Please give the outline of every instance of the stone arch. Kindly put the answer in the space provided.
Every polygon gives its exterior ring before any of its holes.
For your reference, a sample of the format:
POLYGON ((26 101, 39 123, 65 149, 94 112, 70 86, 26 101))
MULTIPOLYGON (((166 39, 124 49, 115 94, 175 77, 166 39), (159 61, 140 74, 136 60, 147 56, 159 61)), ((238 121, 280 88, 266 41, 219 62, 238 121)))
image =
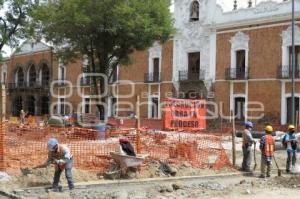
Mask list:
POLYGON ((25 81, 24 71, 22 67, 17 67, 16 71, 15 69, 14 78, 14 83, 18 86, 23 86, 23 85, 25 81))
POLYGON ((44 62, 44 61, 40 63, 39 68, 39 78, 42 85, 44 85, 48 86, 50 83, 50 68, 48 62, 44 62))
MULTIPOLYGON (((282 39, 282 45, 285 46, 291 46, 292 44, 292 26, 290 26, 285 30, 283 31, 281 35, 282 39)), ((295 25, 295 45, 300 45, 300 30, 299 26, 295 25)))
POLYGON ((37 80, 37 74, 36 67, 34 63, 35 62, 29 62, 27 66, 27 73, 26 78, 29 86, 34 86, 37 80))

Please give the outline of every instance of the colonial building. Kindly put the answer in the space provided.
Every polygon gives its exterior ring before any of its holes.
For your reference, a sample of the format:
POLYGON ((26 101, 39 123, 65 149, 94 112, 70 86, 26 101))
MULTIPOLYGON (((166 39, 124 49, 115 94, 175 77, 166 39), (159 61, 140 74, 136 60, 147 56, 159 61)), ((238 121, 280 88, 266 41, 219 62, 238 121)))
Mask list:
MULTIPOLYGON (((4 65, 7 66, 6 89, 6 116, 18 116, 22 109, 29 115, 40 115, 59 114, 63 115, 72 113, 73 111, 77 111, 78 105, 82 105, 82 102, 86 101, 84 92, 86 89, 82 83, 82 81, 78 81, 79 74, 82 74, 84 65, 82 60, 74 63, 70 63, 66 66, 59 62, 52 48, 43 42, 37 42, 33 40, 27 40, 20 46, 18 51, 14 52, 10 58, 4 65), (82 91, 83 95, 81 96, 79 91, 82 91)), ((83 112, 87 112, 87 110, 83 110, 83 112)), ((88 106, 82 106, 86 108, 88 106)))
MULTIPOLYGON (((163 44, 155 42, 152 47, 145 51, 137 51, 132 54, 132 64, 119 66, 109 82, 106 98, 106 116, 133 116, 136 112, 137 96, 140 96, 140 110, 142 118, 151 118, 158 119, 162 117, 161 105, 165 98, 170 97, 197 99, 206 99, 211 102, 216 102, 215 109, 218 115, 229 116, 232 110, 240 121, 251 119, 255 116, 260 120, 270 120, 284 124, 290 120, 291 75, 290 71, 291 61, 291 1, 265 1, 253 6, 250 0, 248 8, 238 9, 237 4, 233 5, 234 11, 225 12, 214 0, 174 0, 174 25, 177 31, 170 40, 163 44), (262 108, 261 112, 256 110, 262 108)), ((28 40, 21 46, 19 51, 15 52, 7 63, 7 101, 6 111, 8 115, 18 115, 21 108, 33 115, 51 114, 88 113, 96 114, 97 110, 92 99, 90 81, 86 74, 88 63, 84 56, 76 62, 65 65, 57 59, 52 48, 45 44, 28 40)), ((300 85, 299 79, 300 61, 300 0, 295 0, 297 22, 295 27, 296 33, 296 107, 299 113, 300 85)))
MULTIPOLYGON (((275 122, 285 124, 291 121, 291 52, 292 41, 291 24, 291 1, 274 2, 272 1, 265 1, 252 8, 237 10, 225 13, 216 12, 216 28, 217 36, 215 97, 221 111, 228 116, 231 109, 239 120, 253 119, 254 116, 257 120, 275 122)), ((296 1, 296 13, 297 19, 295 29, 296 61, 296 109, 299 114, 299 108, 300 86, 299 78, 300 56, 300 1, 296 1)))

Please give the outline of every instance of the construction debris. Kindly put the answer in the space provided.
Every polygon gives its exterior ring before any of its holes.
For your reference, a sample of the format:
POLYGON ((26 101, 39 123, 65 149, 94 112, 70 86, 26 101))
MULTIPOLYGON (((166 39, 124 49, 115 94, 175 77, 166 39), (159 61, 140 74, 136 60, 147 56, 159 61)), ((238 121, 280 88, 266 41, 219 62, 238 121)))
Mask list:
POLYGON ((7 173, 3 172, 0 172, 0 182, 7 182, 11 180, 12 179, 11 176, 10 177, 7 173))

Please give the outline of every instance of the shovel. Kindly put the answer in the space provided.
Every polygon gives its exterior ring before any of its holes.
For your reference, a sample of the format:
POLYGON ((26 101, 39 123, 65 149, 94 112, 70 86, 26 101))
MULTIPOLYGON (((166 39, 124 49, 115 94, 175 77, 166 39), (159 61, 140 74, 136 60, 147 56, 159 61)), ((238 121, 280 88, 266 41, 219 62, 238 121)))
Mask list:
POLYGON ((279 178, 282 174, 282 171, 280 169, 278 165, 274 154, 273 153, 273 158, 275 163, 278 170, 278 176, 279 178))
POLYGON ((254 166, 253 171, 255 171, 257 166, 256 155, 256 142, 254 142, 254 166))

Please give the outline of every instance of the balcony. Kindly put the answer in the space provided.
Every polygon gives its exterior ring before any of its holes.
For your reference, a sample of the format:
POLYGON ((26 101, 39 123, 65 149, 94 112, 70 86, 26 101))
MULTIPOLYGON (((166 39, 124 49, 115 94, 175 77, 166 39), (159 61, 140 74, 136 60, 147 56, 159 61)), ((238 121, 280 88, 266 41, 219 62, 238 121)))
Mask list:
POLYGON ((161 82, 161 73, 146 73, 144 76, 144 82, 147 83, 154 83, 161 82))
POLYGON ((10 90, 22 90, 39 89, 45 89, 49 88, 50 85, 49 82, 45 81, 36 81, 34 82, 27 82, 11 83, 7 83, 7 88, 10 90))
POLYGON ((225 71, 225 78, 228 80, 245 80, 249 79, 249 73, 248 69, 242 68, 227 68, 225 71))
POLYGON ((189 71, 179 71, 179 80, 180 82, 187 81, 201 81, 205 80, 205 71, 201 69, 199 73, 193 73, 189 71))
MULTIPOLYGON (((280 65, 278 69, 278 78, 281 79, 291 79, 292 77, 292 68, 288 65, 286 66, 280 65)), ((300 66, 298 66, 297 68, 296 66, 295 73, 295 78, 300 78, 300 66)))

